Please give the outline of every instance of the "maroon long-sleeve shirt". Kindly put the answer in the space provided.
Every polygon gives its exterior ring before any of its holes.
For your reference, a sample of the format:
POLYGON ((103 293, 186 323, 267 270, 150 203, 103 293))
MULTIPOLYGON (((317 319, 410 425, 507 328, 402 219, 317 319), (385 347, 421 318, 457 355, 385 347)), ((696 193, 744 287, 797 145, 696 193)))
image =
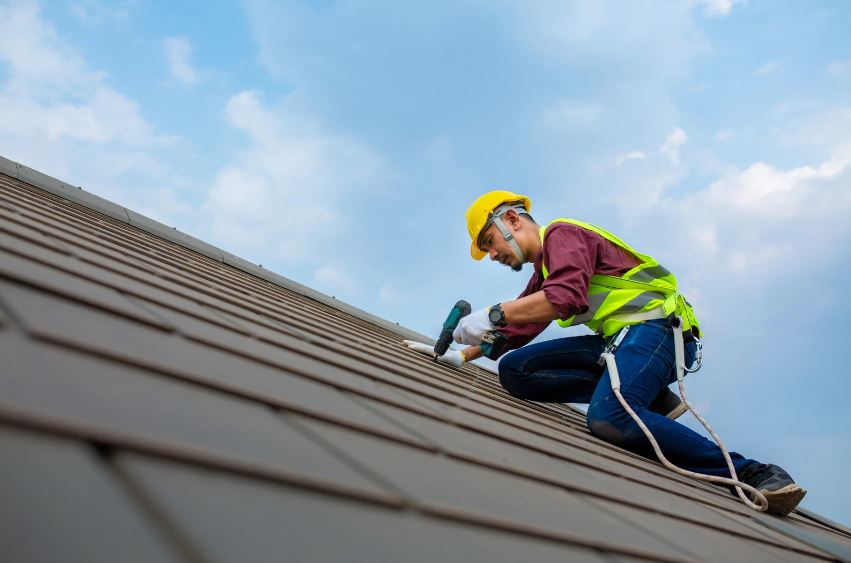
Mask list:
MULTIPOLYGON (((641 263, 637 258, 594 232, 570 223, 555 223, 546 230, 543 246, 533 258, 534 272, 524 290, 518 298, 543 290, 546 297, 563 320, 588 311, 588 290, 591 277, 595 274, 619 276, 641 263), (548 268, 549 275, 545 280, 542 271, 543 263, 548 268)), ((549 322, 511 324, 500 330, 508 337, 508 349, 518 348, 531 341, 548 326, 549 322)))

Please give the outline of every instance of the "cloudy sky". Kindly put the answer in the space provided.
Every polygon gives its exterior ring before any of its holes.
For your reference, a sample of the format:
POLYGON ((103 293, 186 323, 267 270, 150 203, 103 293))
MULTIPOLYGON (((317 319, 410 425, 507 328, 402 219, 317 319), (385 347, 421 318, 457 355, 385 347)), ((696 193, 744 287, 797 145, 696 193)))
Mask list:
MULTIPOLYGON (((734 450, 782 466, 810 491, 803 505, 851 525, 851 489, 842 481, 851 466, 851 381, 846 364, 851 277, 851 3, 843 1, 697 0, 626 2, 471 0, 467 2, 362 0, 165 2, 150 0, 83 0, 55 2, 0 0, 0 154, 139 211, 316 289, 418 331, 435 335, 451 303, 466 297, 477 309, 513 297, 523 288, 528 274, 470 260, 463 214, 470 201, 486 190, 504 188, 530 195, 537 220, 568 216, 602 225, 675 271, 707 334, 705 368, 687 381, 690 396, 734 450)), ((545 338, 573 334, 579 329, 548 329, 545 338)))

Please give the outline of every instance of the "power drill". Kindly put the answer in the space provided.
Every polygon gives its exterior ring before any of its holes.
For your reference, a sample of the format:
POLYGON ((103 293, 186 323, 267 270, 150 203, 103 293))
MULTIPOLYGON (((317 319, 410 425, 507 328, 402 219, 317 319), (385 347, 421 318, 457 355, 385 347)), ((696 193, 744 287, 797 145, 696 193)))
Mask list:
POLYGON ((508 342, 507 338, 501 331, 491 331, 484 334, 480 347, 484 356, 490 359, 495 360, 501 355, 508 342))
POLYGON ((444 323, 439 337, 434 347, 435 357, 435 362, 439 356, 441 356, 446 353, 453 339, 453 333, 462 317, 469 315, 471 311, 471 306, 466 300, 459 300, 452 308, 444 323))
MULTIPOLYGON (((453 333, 461 318, 471 313, 471 305, 466 300, 459 300, 452 308, 443 325, 441 333, 434 348, 435 356, 435 362, 439 356, 446 353, 453 339, 453 333)), ((480 347, 485 357, 495 359, 499 357, 507 344, 507 339, 500 331, 492 331, 485 334, 480 347)))

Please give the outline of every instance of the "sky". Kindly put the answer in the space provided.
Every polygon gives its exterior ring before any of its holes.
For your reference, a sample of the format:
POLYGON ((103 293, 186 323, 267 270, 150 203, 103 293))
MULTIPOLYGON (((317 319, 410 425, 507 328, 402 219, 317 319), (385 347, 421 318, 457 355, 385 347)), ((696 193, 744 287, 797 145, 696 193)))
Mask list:
MULTIPOLYGON (((851 490, 841 479, 851 468, 851 381, 845 363, 851 295, 851 2, 766 0, 520 1, 259 0, 194 2, 77 0, 63 2, 0 0, 0 154, 135 210, 364 310, 434 337, 452 304, 464 297, 477 309, 516 297, 531 274, 471 260, 463 212, 479 194, 496 188, 529 195, 536 221, 570 217, 601 225, 674 271, 706 334, 704 369, 686 379, 688 396, 732 449, 752 458, 781 465, 810 492, 801 505, 851 526, 851 490)), ((581 334, 583 329, 550 327, 540 339, 581 334)))

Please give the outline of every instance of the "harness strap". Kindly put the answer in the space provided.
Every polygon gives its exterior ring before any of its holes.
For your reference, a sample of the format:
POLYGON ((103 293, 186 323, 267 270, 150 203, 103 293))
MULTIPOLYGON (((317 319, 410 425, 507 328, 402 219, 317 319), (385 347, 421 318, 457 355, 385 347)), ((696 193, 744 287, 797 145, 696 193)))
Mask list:
POLYGON ((664 310, 664 305, 659 306, 646 311, 631 313, 625 313, 613 315, 606 318, 622 322, 641 322, 651 320, 655 320, 667 317, 664 310))
POLYGON ((492 223, 495 224, 505 240, 508 242, 517 258, 521 263, 525 262, 526 258, 524 253, 515 239, 513 235, 505 225, 500 214, 500 216, 495 216, 492 223))
POLYGON ((671 463, 663 454, 656 440, 648 428, 622 396, 620 389, 620 380, 615 355, 608 347, 604 350, 601 356, 607 367, 613 392, 622 406, 637 424, 649 441, 660 462, 669 469, 680 474, 705 481, 734 487, 739 497, 747 506, 758 511, 765 512, 768 507, 768 501, 762 493, 753 487, 739 480, 728 451, 719 437, 704 418, 696 411, 688 401, 685 394, 684 381, 685 371, 697 371, 685 367, 685 359, 683 335, 683 320, 679 317, 674 317, 672 324, 674 331, 675 361, 678 381, 681 398, 687 407, 709 432, 719 447, 727 463, 732 478, 726 478, 702 474, 680 468, 671 463), (752 494, 756 503, 747 498, 742 489, 752 494))

